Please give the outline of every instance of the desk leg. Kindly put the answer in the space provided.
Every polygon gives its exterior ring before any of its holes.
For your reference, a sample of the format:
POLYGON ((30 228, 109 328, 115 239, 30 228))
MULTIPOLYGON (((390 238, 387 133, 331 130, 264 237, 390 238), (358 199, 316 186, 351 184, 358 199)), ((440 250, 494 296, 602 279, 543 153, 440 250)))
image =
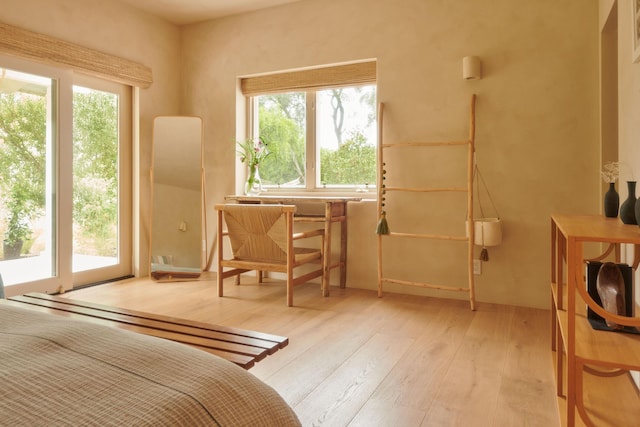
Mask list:
POLYGON ((324 245, 323 273, 322 284, 322 295, 327 298, 330 294, 329 285, 330 281, 331 265, 331 247, 332 225, 332 221, 331 217, 332 213, 332 202, 325 203, 324 245))
POLYGON ((340 268, 340 288, 346 288, 347 266, 347 207, 347 203, 343 202, 343 210, 344 218, 341 222, 341 227, 340 268))

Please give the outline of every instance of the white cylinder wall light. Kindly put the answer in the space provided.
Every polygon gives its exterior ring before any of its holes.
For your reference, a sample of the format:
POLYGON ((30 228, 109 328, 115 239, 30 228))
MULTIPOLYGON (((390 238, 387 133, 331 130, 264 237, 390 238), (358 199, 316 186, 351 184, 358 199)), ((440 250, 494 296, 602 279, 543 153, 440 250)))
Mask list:
POLYGON ((463 78, 466 80, 477 80, 481 78, 481 62, 479 57, 475 56, 467 56, 463 58, 463 78))

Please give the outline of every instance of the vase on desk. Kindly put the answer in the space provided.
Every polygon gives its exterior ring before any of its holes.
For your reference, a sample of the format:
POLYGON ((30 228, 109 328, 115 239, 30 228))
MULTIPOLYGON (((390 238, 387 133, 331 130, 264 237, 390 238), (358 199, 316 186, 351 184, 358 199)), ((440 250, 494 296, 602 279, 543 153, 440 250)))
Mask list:
POLYGON ((260 194, 263 190, 258 165, 249 165, 248 171, 248 175, 247 180, 245 184, 245 194, 249 196, 256 196, 260 194))
POLYGON ((610 182, 608 191, 604 194, 604 213, 606 217, 614 218, 618 216, 619 208, 619 195, 615 188, 615 182, 610 182))
POLYGON ((624 201, 620 207, 620 218, 624 224, 638 224, 636 217, 636 201, 637 201, 635 193, 636 189, 636 181, 627 181, 628 193, 628 198, 624 201))

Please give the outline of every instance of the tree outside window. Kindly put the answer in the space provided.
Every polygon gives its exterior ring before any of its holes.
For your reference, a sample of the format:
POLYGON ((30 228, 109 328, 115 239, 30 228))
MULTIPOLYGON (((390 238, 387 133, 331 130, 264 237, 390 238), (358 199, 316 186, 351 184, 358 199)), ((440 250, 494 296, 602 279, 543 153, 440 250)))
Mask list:
POLYGON ((350 189, 367 186, 376 186, 376 91, 375 85, 368 85, 315 91, 282 93, 256 96, 259 136, 266 142, 272 155, 262 163, 260 172, 263 185, 280 188, 295 188, 311 190, 315 188, 350 189), (315 159, 314 175, 309 175, 305 164, 311 159, 315 159), (308 132, 308 127, 317 131, 308 132), (307 181, 316 182, 314 186, 307 181))

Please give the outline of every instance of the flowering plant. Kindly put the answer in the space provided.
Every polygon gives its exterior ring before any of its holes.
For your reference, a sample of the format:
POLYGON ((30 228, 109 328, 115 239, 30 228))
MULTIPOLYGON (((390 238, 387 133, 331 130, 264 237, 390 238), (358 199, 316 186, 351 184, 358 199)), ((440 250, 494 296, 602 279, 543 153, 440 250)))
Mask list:
POLYGON ((257 142, 252 139, 248 139, 243 142, 239 141, 237 143, 238 147, 237 151, 240 156, 242 162, 247 164, 250 168, 258 166, 259 164, 271 154, 268 149, 267 144, 260 138, 258 138, 257 142))
POLYGON ((617 162, 610 161, 605 163, 601 172, 601 176, 606 183, 615 183, 619 176, 619 170, 620 164, 617 162))
POLYGON ((237 141, 238 148, 237 151, 243 163, 247 163, 249 171, 245 187, 245 194, 258 194, 263 190, 260 176, 259 175, 258 168, 259 164, 271 154, 268 149, 267 144, 260 138, 258 138, 257 142, 252 139, 248 139, 243 142, 237 141))

